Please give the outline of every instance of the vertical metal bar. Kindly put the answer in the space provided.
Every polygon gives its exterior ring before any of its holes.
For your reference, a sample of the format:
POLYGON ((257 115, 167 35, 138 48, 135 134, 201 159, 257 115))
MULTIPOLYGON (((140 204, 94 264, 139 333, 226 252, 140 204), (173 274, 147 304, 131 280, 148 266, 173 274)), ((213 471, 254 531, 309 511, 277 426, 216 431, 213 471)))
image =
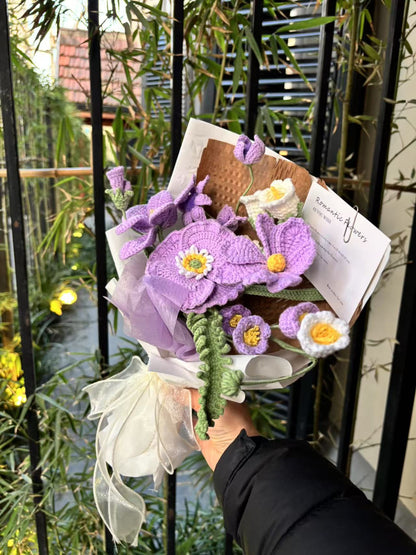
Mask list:
POLYGON ((98 303, 98 330, 102 372, 105 373, 108 362, 108 310, 105 298, 106 292, 105 288, 107 279, 105 227, 103 164, 102 103, 100 44, 100 38, 98 4, 98 0, 88 0, 89 35, 89 51, 90 73, 91 99, 92 147, 95 228, 96 240, 97 287, 98 303))
POLYGON ((172 86, 171 109, 171 165, 172 171, 175 164, 180 148, 182 140, 182 115, 183 93, 183 43, 184 37, 183 33, 184 15, 183 1, 175 0, 173 4, 172 43, 172 86))
POLYGON ((416 387, 416 377, 413 347, 416 334, 416 212, 414 215, 408 255, 408 262, 405 275, 398 326, 387 400, 378 466, 376 476, 373 502, 393 520, 395 514, 409 433, 416 387))
MULTIPOLYGON (((385 100, 395 100, 399 75, 403 27, 409 3, 401 0, 394 0, 391 5, 389 21, 389 29, 383 77, 383 84, 378 118, 374 151, 373 155, 372 170, 367 217, 374 225, 379 226, 383 197, 385 177, 388 163, 388 153, 390 144, 393 104, 385 100)), ((362 362, 365 344, 365 339, 369 310, 369 303, 367 303, 354 327, 352 337, 348 373, 337 463, 338 468, 342 471, 348 473, 351 455, 351 447, 354 431, 354 426, 362 362)))
MULTIPOLYGON (((312 130, 309 169, 312 175, 319 177, 321 170, 323 147, 323 138, 325 129, 329 82, 331 65, 335 22, 322 26, 317 76, 316 100, 312 130)), ((314 370, 290 387, 289 417, 287 435, 292 438, 305 439, 308 434, 308 424, 310 424, 315 384, 318 372, 314 370)), ((326 0, 323 10, 322 16, 335 16, 336 0, 326 0)))
MULTIPOLYGON (((184 15, 184 4, 183 0, 174 0, 172 7, 173 14, 172 31, 172 41, 171 45, 172 53, 172 85, 171 108, 171 170, 173 170, 180 148, 182 140, 182 116, 183 94, 183 65, 184 15)), ((166 547, 167 555, 175 555, 176 499, 176 470, 172 475, 168 475, 166 479, 165 490, 167 493, 167 509, 166 520, 167 524, 166 537, 166 547)))
MULTIPOLYGON (((246 135, 252 138, 254 134, 258 108, 259 69, 259 62, 253 50, 250 47, 248 59, 248 69, 245 114, 245 131, 246 135)), ((252 0, 251 5, 251 32, 257 44, 261 46, 263 11, 263 0, 252 0)))
POLYGON ((24 371, 25 387, 28 398, 32 399, 26 418, 27 424, 33 496, 38 547, 41 555, 48 555, 48 546, 46 520, 45 514, 41 507, 43 495, 42 472, 40 465, 39 429, 35 402, 36 378, 33 351, 31 323, 28 290, 28 277, 21 189, 16 132, 16 126, 12 79, 7 7, 5 0, 0 0, 0 94, 4 134, 4 138, 12 231, 14 258, 16 262, 15 269, 22 354, 22 367, 24 371))
MULTIPOLYGON (((94 202, 95 237, 96 247, 97 302, 98 318, 98 340, 100 356, 100 373, 102 377, 106 377, 109 358, 108 329, 108 307, 105 298, 106 293, 107 271, 106 263, 105 212, 104 184, 103 173, 103 142, 102 119, 102 94, 101 71, 99 18, 99 0, 88 0, 89 63, 91 111, 92 137, 92 155, 94 202)), ((107 555, 114 555, 115 549, 111 534, 105 527, 105 547, 107 555)))
MULTIPOLYGON (((309 170, 312 175, 319 177, 321 173, 321 169, 323 149, 323 139, 325 131, 326 117, 328 99, 329 83, 331 68, 335 22, 331 22, 323 26, 321 30, 321 37, 319 49, 319 54, 317 76, 317 82, 315 98, 315 104, 311 137, 309 170)), ((323 7, 322 16, 334 16, 336 11, 336 0, 326 0, 323 7)))

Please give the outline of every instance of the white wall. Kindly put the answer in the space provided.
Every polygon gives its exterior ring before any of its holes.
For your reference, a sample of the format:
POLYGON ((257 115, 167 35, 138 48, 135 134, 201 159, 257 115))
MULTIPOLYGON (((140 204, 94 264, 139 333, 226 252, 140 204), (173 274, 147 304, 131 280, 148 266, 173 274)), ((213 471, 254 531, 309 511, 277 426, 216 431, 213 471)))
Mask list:
MULTIPOLYGON (((379 340, 385 338, 391 338, 376 346, 367 345, 364 362, 364 374, 362 378, 358 408, 354 444, 362 456, 376 469, 389 379, 389 371, 379 368, 376 372, 375 367, 391 363, 400 305, 404 273, 404 267, 394 270, 388 281, 381 286, 372 300, 367 340, 379 340)), ((410 193, 403 193, 399 199, 396 192, 386 192, 380 228, 389 236, 404 231, 409 235, 409 230, 412 220, 415 195, 410 193)), ((416 515, 416 411, 414 409, 400 494, 401 501, 416 515)), ((410 104, 402 114, 403 104, 398 104, 395 111, 400 133, 393 134, 390 149, 390 159, 413 139, 416 137, 416 106, 410 104)), ((412 169, 416 167, 416 143, 406 148, 389 166, 386 183, 397 182, 400 172, 405 176, 410 176, 412 169)), ((409 80, 400 84, 398 92, 398 100, 411 100, 415 99, 416 81, 416 74, 411 67, 410 70, 402 69, 400 78, 409 80)), ((412 32, 409 41, 416 52, 416 32, 412 32)), ((410 13, 415 12, 416 2, 411 2, 410 13)), ((416 23, 414 15, 409 26, 416 23)), ((398 259, 393 255, 392 262, 398 259)))

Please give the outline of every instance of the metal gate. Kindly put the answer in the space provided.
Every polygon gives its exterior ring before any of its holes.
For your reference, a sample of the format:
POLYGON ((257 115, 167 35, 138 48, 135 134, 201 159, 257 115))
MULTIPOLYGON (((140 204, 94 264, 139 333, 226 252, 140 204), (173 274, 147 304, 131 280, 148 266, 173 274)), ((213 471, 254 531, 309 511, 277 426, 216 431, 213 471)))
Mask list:
MULTIPOLYGON (((31 474, 36 520, 37 540, 40 555, 48 554, 47 521, 45 510, 41 503, 43 487, 36 400, 36 379, 33 358, 31 323, 28 295, 28 279, 22 198, 18 156, 6 0, 0 0, 0 71, 1 99, 7 169, 7 177, 17 290, 22 359, 27 394, 32 400, 26 414, 31 463, 31 474)), ((380 455, 375 484, 374 501, 388 516, 394 517, 404 462, 415 393, 416 379, 413 363, 412 342, 416 336, 416 265, 411 263, 416 259, 416 220, 414 216, 412 226, 404 286, 387 402, 380 455)), ((92 131, 98 309, 98 345, 101 358, 101 375, 105 377, 108 364, 108 346, 107 303, 105 297, 106 276, 104 202, 102 108, 98 0, 89 0, 88 4, 92 131)), ((400 63, 401 37, 409 3, 399 0, 392 0, 384 71, 382 97, 379 108, 368 205, 367 218, 377 226, 379 225, 390 139, 390 132, 400 63)), ((338 467, 346 473, 350 455, 368 315, 368 305, 353 328, 340 441, 338 448, 338 467)), ((315 107, 312 130, 309 170, 313 175, 320 175, 324 146, 321 139, 325 134, 328 106, 328 87, 333 48, 334 22, 322 27, 319 54, 315 107)), ((182 94, 184 22, 184 2, 174 0, 173 5, 172 34, 171 161, 174 165, 181 144, 183 116, 182 94)), ((288 429, 293 438, 305 436, 305 425, 310 416, 305 410, 305 399, 313 394, 314 380, 313 375, 296 383, 292 388, 288 429)), ((259 63, 251 47, 248 62, 245 133, 253 137, 259 102, 259 63)), ((167 554, 175 554, 175 518, 176 476, 168 476, 167 499, 167 554)), ((256 42, 260 43, 262 37, 263 5, 262 0, 253 0, 251 4, 251 31, 256 42)), ((336 1, 328 0, 324 5, 324 15, 335 15, 336 1)), ((105 553, 115 553, 111 538, 107 532, 105 553)), ((232 553, 232 540, 226 537, 225 553, 232 553)))

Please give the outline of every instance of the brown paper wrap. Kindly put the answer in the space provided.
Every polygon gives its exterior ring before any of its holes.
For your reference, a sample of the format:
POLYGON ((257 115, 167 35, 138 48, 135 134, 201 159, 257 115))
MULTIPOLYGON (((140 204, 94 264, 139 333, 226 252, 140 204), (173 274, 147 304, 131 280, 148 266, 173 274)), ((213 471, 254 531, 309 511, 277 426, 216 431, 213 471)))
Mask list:
MULTIPOLYGON (((234 210, 239 199, 247 188, 250 182, 249 168, 236 159, 233 154, 234 146, 214 139, 209 139, 207 146, 203 152, 197 172, 197 183, 209 174, 210 178, 203 191, 212 199, 212 204, 206 211, 215 218, 223 206, 229 204, 234 210)), ((313 179, 307 170, 285 159, 277 159, 266 154, 260 161, 252 166, 254 178, 254 182, 248 194, 250 195, 259 190, 269 187, 273 180, 291 178, 300 201, 304 203, 313 179)), ((251 295, 243 295, 241 302, 255 314, 262 316, 267 323, 272 324, 278 323, 280 314, 290 306, 296 305, 300 301, 290 301, 251 295)), ((246 234, 253 238, 257 238, 252 226, 247 223, 239 228, 238 234, 246 234)), ((299 348, 298 340, 289 340, 278 330, 272 330, 273 336, 299 348)), ((315 303, 322 310, 332 310, 328 303, 323 300, 315 303)), ((313 287, 305 277, 302 282, 296 289, 308 288, 313 287)), ((238 215, 248 216, 244 205, 239 206, 238 215)), ((272 342, 268 352, 279 350, 278 346, 272 342)), ((322 186, 327 187, 323 181, 319 181, 322 186)))

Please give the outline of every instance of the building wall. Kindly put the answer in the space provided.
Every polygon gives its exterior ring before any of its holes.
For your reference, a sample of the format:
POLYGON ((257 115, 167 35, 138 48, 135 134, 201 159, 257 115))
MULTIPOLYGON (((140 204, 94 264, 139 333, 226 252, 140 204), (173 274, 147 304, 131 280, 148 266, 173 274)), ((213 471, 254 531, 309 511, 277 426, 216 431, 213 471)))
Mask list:
MULTIPOLYGON (((374 469, 377 465, 383 421, 390 374, 389 373, 394 346, 405 269, 403 265, 393 271, 389 278, 381 284, 372 300, 364 362, 364 371, 361 384, 354 441, 355 450, 367 460, 374 469), (380 344, 371 343, 383 340, 380 344)), ((416 148, 411 142, 416 137, 416 106, 399 104, 395 107, 395 116, 399 131, 391 136, 390 159, 405 147, 408 147, 389 164, 386 183, 395 183, 401 174, 408 177, 415 166, 416 148)), ((415 198, 413 193, 403 193, 399 198, 396 192, 385 192, 384 203, 380 227, 383 232, 397 241, 397 235, 404 231, 408 238, 413 215, 415 198)), ((416 411, 414 409, 400 494, 401 502, 416 515, 416 411)), ((398 92, 398 100, 413 100, 416 86, 416 74, 410 66, 409 70, 402 68, 400 77, 401 81, 398 92)), ((409 42, 416 52, 416 33, 414 30, 409 38, 409 42)), ((392 255, 391 263, 400 263, 400 255, 392 255)), ((414 14, 409 21, 410 27, 416 23, 416 18, 414 14)), ((411 2, 410 13, 414 12, 414 3, 411 2)))

